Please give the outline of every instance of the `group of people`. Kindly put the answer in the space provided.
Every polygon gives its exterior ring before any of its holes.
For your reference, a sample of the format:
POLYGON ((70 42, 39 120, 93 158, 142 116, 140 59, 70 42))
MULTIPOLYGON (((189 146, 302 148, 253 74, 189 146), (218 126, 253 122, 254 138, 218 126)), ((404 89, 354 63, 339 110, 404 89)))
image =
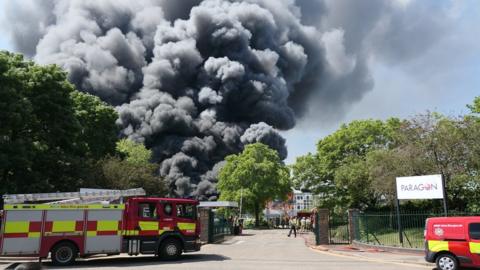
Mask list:
POLYGON ((304 232, 312 230, 312 221, 310 217, 304 217, 300 218, 294 217, 289 220, 290 230, 288 234, 288 237, 290 237, 293 231, 295 237, 296 237, 297 231, 298 228, 299 232, 304 232))

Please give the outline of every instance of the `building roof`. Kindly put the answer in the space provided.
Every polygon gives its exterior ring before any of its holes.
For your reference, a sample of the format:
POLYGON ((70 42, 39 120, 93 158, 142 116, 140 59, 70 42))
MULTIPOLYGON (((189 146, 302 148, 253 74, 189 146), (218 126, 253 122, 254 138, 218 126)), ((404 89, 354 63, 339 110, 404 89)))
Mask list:
POLYGON ((238 208, 238 204, 237 202, 229 201, 201 201, 199 205, 199 207, 208 208, 227 207, 234 208, 238 208))

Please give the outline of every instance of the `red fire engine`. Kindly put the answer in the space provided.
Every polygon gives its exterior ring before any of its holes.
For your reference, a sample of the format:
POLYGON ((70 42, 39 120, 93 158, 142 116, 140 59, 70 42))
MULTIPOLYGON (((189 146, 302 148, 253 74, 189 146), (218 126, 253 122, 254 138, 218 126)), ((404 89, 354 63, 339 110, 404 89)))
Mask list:
POLYGON ((138 197, 146 194, 142 188, 122 191, 94 191, 67 193, 55 193, 4 195, 4 208, 1 220, 0 243, 0 256, 34 256, 40 259, 47 258, 50 254, 52 262, 56 265, 68 265, 73 263, 78 256, 85 257, 96 254, 104 254, 111 255, 125 253, 130 255, 147 254, 154 254, 166 259, 173 259, 179 257, 182 252, 200 251, 200 225, 197 219, 197 210, 198 200, 146 197, 138 197), (112 204, 107 201, 115 201, 119 203, 112 204), (46 201, 50 202, 45 204, 37 204, 46 201), (123 204, 123 198, 127 198, 123 204))

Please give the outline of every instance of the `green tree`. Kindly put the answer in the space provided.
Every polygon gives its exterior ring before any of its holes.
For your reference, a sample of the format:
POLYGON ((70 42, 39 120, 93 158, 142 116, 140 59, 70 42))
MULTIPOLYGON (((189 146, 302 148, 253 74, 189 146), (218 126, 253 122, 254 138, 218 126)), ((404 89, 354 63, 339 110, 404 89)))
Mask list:
MULTIPOLYGON (((0 117, 0 192, 4 193, 43 192, 75 189, 88 183, 94 174, 89 165, 95 164, 89 157, 97 157, 113 151, 112 142, 117 140, 111 136, 99 136, 96 140, 92 139, 93 133, 111 134, 111 129, 114 124, 114 119, 110 118, 112 122, 108 125, 103 119, 95 131, 93 121, 98 121, 95 117, 82 117, 82 110, 91 111, 87 102, 78 102, 92 97, 83 98, 66 79, 66 74, 59 68, 53 65, 49 66, 39 66, 30 61, 25 61, 21 55, 4 52, 0 52, 0 109, 2 113, 0 117)), ((110 116, 113 109, 106 109, 110 116)))
POLYGON ((118 128, 115 122, 118 116, 114 108, 105 103, 95 96, 77 91, 72 91, 71 96, 73 101, 75 116, 79 123, 81 128, 79 141, 83 142, 89 157, 96 159, 98 159, 110 154, 114 154, 115 150, 118 133, 118 128))
POLYGON ((403 145, 410 145, 416 148, 421 152, 422 156, 431 165, 420 172, 425 174, 432 173, 439 173, 443 174, 445 178, 450 208, 463 211, 469 208, 469 202, 473 197, 469 197, 474 193, 478 193, 479 189, 478 164, 479 152, 478 137, 480 134, 480 129, 479 122, 469 117, 461 117, 457 118, 447 117, 434 112, 429 114, 418 116, 410 120, 410 125, 403 131, 408 139, 403 145))
POLYGON ((480 97, 475 97, 475 98, 472 104, 466 106, 470 109, 470 110, 472 113, 479 114, 480 112, 480 97))
POLYGON ((376 207, 379 198, 373 188, 371 179, 369 176, 365 158, 363 157, 349 157, 344 160, 343 164, 336 169, 334 177, 338 191, 343 194, 344 203, 350 207, 356 207, 354 208, 364 209, 368 207, 376 207))
POLYGON ((132 164, 141 165, 149 163, 151 158, 152 154, 151 150, 146 149, 144 145, 135 142, 129 139, 123 139, 119 141, 118 140, 116 148, 117 152, 124 156, 126 161, 132 164))
POLYGON ((302 183, 304 187, 320 195, 320 207, 334 208, 338 209, 347 207, 365 208, 374 205, 378 202, 374 190, 369 187, 371 182, 365 162, 367 153, 376 149, 387 149, 393 147, 397 142, 397 131, 403 123, 398 118, 392 118, 384 122, 379 120, 358 120, 341 126, 337 131, 322 139, 317 144, 317 151, 316 155, 306 156, 298 159, 292 170, 293 179, 296 184, 302 183))
POLYGON ((164 196, 167 192, 166 186, 164 181, 157 172, 159 165, 149 162, 152 154, 150 150, 146 149, 144 145, 140 143, 136 143, 127 139, 123 139, 117 143, 117 151, 119 155, 108 157, 104 159, 100 162, 101 167, 101 171, 103 175, 103 181, 102 185, 109 188, 118 189, 125 189, 143 187, 149 195, 156 196, 164 196))
MULTIPOLYGON (((393 204, 395 197, 395 177, 402 176, 436 174, 443 174, 446 180, 449 203, 449 208, 462 211, 469 210, 475 211, 479 209, 478 198, 479 200, 480 183, 478 175, 479 167, 480 147, 478 140, 480 133, 480 122, 474 117, 467 116, 463 117, 448 117, 435 113, 429 113, 424 115, 420 115, 406 121, 398 131, 397 144, 395 148, 375 150, 367 154, 367 165, 372 185, 377 193, 386 198, 389 204, 393 204)), ((418 201, 411 203, 419 207, 440 207, 429 201, 418 201)))
POLYGON ((386 199, 386 206, 394 207, 396 196, 396 177, 403 176, 422 175, 432 171, 433 165, 429 160, 425 159, 422 152, 417 148, 410 145, 403 145, 393 149, 380 149, 369 152, 366 159, 366 165, 371 183, 370 187, 377 196, 386 199))
POLYGON ((296 158, 295 164, 290 165, 292 176, 293 185, 296 189, 300 190, 309 187, 315 186, 319 181, 320 175, 318 163, 319 163, 317 156, 311 153, 296 158))
POLYGON ((285 199, 288 193, 292 191, 289 176, 289 172, 287 168, 280 159, 276 151, 261 143, 257 143, 247 145, 241 154, 226 156, 226 163, 219 173, 219 181, 217 187, 220 193, 220 200, 228 200, 239 201, 242 195, 243 201, 243 205, 245 209, 254 213, 255 217, 255 225, 259 227, 259 218, 260 212, 268 201, 273 199, 280 198, 285 199))

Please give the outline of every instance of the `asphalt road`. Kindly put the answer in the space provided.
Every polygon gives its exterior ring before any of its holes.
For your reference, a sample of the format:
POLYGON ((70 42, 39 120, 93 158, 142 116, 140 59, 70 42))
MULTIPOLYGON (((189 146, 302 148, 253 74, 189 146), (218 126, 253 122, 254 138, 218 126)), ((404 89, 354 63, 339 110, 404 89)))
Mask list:
MULTIPOLYGON (((364 260, 354 257, 314 251, 307 247, 301 237, 293 238, 287 238, 285 230, 268 230, 264 231, 246 231, 246 235, 235 237, 221 244, 205 245, 200 252, 185 254, 181 260, 170 262, 160 261, 156 258, 147 256, 133 257, 120 256, 104 258, 97 258, 79 262, 72 268, 64 268, 66 269, 181 269, 211 270, 218 269, 253 269, 257 270, 264 269, 279 270, 286 269, 290 270, 295 269, 310 270, 308 269, 323 270, 346 270, 350 269, 361 270, 394 270, 433 269, 416 265, 397 263, 388 263, 377 260, 364 260)), ((45 266, 49 269, 61 269, 63 268, 52 267, 46 262, 45 266)))

